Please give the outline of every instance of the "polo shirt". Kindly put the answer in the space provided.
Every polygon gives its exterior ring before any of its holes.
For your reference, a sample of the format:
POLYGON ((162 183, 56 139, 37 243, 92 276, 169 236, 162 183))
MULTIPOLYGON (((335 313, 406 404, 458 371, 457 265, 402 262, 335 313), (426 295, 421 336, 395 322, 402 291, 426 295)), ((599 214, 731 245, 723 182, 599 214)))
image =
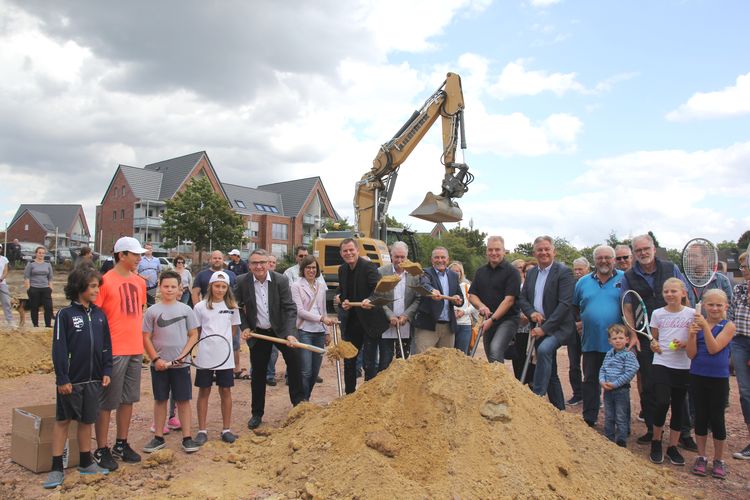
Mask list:
MULTIPOLYGON (((494 269, 489 263, 477 269, 468 293, 476 296, 494 313, 506 296, 512 296, 518 299, 520 293, 521 283, 520 272, 506 260, 502 260, 494 269)), ((500 318, 500 322, 518 316, 519 308, 517 299, 504 316, 500 318)))
POLYGON ((573 300, 573 304, 579 308, 583 327, 583 332, 581 340, 582 352, 596 352, 607 353, 611 348, 608 341, 608 327, 616 323, 622 323, 621 312, 620 294, 621 282, 624 275, 623 271, 615 270, 614 275, 604 283, 600 282, 595 272, 590 273, 584 276, 576 282, 573 300))

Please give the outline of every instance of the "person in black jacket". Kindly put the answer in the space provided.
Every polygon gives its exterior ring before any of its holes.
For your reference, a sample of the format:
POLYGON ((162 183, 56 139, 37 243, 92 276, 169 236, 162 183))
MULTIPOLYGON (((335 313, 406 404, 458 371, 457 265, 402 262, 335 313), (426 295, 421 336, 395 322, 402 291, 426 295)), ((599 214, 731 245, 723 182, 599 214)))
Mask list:
POLYGON ((69 276, 65 289, 66 297, 71 300, 70 306, 60 309, 56 315, 52 348, 52 358, 56 376, 57 396, 56 423, 53 431, 52 454, 52 469, 43 485, 46 489, 61 485, 64 479, 63 466, 63 455, 70 420, 78 421, 78 439, 80 454, 79 471, 81 475, 104 474, 110 472, 92 461, 91 450, 91 429, 98 416, 101 389, 109 384, 112 371, 112 359, 110 335, 106 317, 102 310, 93 304, 98 295, 102 277, 90 266, 74 270, 69 276))

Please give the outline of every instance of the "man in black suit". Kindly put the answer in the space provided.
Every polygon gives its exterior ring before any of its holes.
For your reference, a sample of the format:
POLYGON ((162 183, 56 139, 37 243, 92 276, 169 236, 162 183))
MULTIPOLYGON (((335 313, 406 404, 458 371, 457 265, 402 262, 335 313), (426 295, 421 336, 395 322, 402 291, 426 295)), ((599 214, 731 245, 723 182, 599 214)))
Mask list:
POLYGON ((303 400, 301 373, 298 357, 293 348, 296 339, 294 332, 297 310, 291 295, 288 280, 281 274, 268 270, 268 253, 261 248, 252 252, 249 258, 250 272, 238 278, 235 287, 235 293, 240 312, 242 336, 250 349, 250 360, 254 375, 251 380, 252 400, 252 415, 247 428, 254 429, 260 425, 264 412, 266 384, 265 374, 270 359, 272 346, 276 345, 286 361, 289 384, 289 393, 291 402, 294 407, 303 400), (286 345, 252 338, 249 331, 288 340, 286 345))
POLYGON ((415 354, 419 354, 432 347, 454 347, 456 333, 458 329, 455 315, 454 306, 463 306, 463 297, 459 287, 458 274, 447 268, 449 256, 447 248, 437 247, 431 252, 432 267, 426 269, 420 280, 420 285, 432 294, 432 298, 426 297, 421 300, 414 320, 415 332, 414 338, 415 346, 415 354), (440 298, 447 295, 449 299, 440 298))
POLYGON ((533 393, 543 396, 547 393, 551 403, 560 410, 565 410, 565 403, 561 384, 557 373, 556 354, 560 346, 566 344, 572 336, 576 334, 576 328, 572 305, 575 282, 572 271, 563 264, 554 261, 555 249, 552 238, 548 236, 539 236, 534 242, 533 249, 535 257, 538 261, 538 266, 528 271, 521 293, 519 302, 523 312, 535 326, 529 332, 536 340, 537 363, 533 383, 533 393))
MULTIPOLYGON (((342 310, 341 323, 343 339, 349 341, 359 349, 363 349, 363 363, 366 381, 377 375, 378 367, 376 362, 380 337, 388 327, 389 323, 382 307, 377 307, 370 303, 375 294, 375 288, 380 278, 377 265, 359 256, 357 244, 353 239, 347 238, 340 243, 340 253, 344 263, 338 268, 339 288, 339 298, 342 310), (361 307, 350 306, 350 302, 363 302, 361 307)), ((345 359, 344 366, 345 390, 348 395, 356 390, 356 359, 345 359)))

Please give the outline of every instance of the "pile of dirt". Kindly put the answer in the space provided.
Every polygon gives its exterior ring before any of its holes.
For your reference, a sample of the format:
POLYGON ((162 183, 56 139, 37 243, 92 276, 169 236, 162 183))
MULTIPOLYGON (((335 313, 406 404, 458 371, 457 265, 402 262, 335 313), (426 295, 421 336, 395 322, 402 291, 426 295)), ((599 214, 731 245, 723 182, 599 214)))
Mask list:
POLYGON ((518 384, 503 366, 471 359, 452 349, 439 349, 405 360, 395 360, 390 368, 352 394, 323 407, 306 403, 292 409, 282 429, 261 426, 254 434, 245 434, 228 449, 217 440, 208 442, 199 454, 212 456, 212 461, 188 473, 171 464, 161 465, 139 477, 137 484, 131 475, 112 474, 99 485, 66 484, 65 495, 105 497, 126 494, 155 495, 158 488, 166 488, 170 495, 210 497, 277 498, 494 498, 498 497, 547 498, 672 498, 678 496, 671 491, 676 482, 669 471, 657 469, 589 429, 579 417, 562 413, 518 384))
POLYGON ((52 330, 48 328, 35 328, 31 327, 23 330, 13 329, 0 329, 0 379, 10 378, 33 373, 49 373, 53 371, 51 355, 52 330))

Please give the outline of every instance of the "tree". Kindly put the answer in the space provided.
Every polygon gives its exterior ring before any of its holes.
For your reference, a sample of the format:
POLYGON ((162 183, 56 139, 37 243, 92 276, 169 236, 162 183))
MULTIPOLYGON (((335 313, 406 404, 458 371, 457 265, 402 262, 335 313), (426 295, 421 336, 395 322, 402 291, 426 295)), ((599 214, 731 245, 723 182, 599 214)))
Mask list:
POLYGON ((672 249, 667 249, 666 251, 668 260, 677 265, 681 267, 682 263, 682 253, 680 250, 672 249))
POLYGON ((244 242, 243 234, 245 227, 242 217, 233 210, 226 199, 214 192, 212 185, 206 178, 193 178, 185 190, 177 194, 173 199, 166 202, 166 208, 163 218, 162 233, 165 247, 176 247, 179 240, 191 240, 199 252, 199 261, 202 262, 202 251, 210 249, 223 249, 239 246, 244 242))
POLYGON ((648 235, 652 238, 654 245, 655 248, 657 248, 660 246, 658 241, 653 232, 652 231, 648 231, 648 235))
POLYGON ((750 242, 750 230, 748 230, 743 233, 738 240, 737 243, 738 251, 739 249, 742 253, 746 251, 750 242))
POLYGON ((456 227, 449 230, 449 233, 464 240, 468 248, 472 249, 477 255, 484 256, 486 253, 486 247, 485 240, 487 237, 487 233, 481 232, 470 225, 470 227, 456 227))
POLYGON ((734 251, 738 250, 737 243, 733 241, 725 240, 720 242, 716 245, 718 250, 725 250, 734 251))
POLYGON ((581 256, 581 253, 564 238, 558 237, 554 239, 554 243, 556 254, 555 260, 566 264, 567 266, 572 267, 573 261, 577 258, 581 256))
POLYGON ((409 230, 410 226, 399 221, 394 217, 386 214, 386 226, 389 228, 401 228, 409 230))
POLYGON ((321 230, 325 230, 324 232, 353 230, 353 225, 349 223, 348 218, 346 217, 340 220, 330 219, 326 219, 321 229, 321 230))
POLYGON ((533 257, 533 242, 520 243, 522 244, 517 245, 513 251, 513 253, 519 254, 528 257, 533 257))

